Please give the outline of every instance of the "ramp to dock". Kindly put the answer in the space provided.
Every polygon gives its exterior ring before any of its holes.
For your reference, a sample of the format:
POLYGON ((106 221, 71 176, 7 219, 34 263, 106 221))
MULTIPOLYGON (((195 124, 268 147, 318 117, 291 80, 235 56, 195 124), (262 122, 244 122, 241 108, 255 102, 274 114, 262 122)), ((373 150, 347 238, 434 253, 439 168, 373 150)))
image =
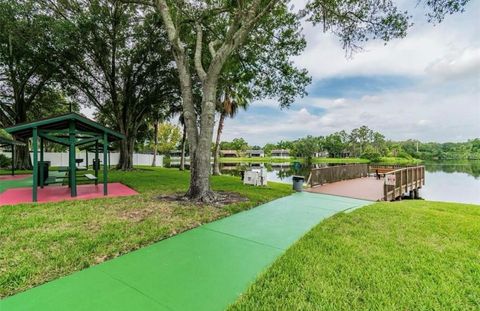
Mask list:
POLYGON ((266 268, 291 245, 322 220, 337 213, 371 204, 367 201, 304 192, 295 194, 269 202, 260 206, 202 226, 117 258, 45 284, 14 296, 0 301, 0 311, 25 310, 73 311, 78 310, 199 310, 223 310, 236 299, 255 279, 266 268))

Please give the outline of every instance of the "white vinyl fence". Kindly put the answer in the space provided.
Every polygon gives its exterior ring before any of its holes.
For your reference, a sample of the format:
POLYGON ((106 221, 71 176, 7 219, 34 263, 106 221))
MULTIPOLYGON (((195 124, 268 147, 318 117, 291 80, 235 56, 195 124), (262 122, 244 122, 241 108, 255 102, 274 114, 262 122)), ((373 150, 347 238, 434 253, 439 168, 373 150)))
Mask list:
MULTIPOLYGON (((44 152, 44 161, 51 161, 51 166, 68 166, 68 152, 44 152)), ((133 165, 142 165, 151 166, 153 161, 153 154, 141 154, 133 153, 133 165)), ((118 164, 120 156, 119 152, 110 152, 110 165, 114 166, 118 164)), ((83 159, 83 161, 80 165, 85 167, 86 163, 86 151, 81 151, 76 153, 76 159, 83 159)), ((163 155, 157 155, 156 166, 161 168, 163 165, 163 155)), ((88 152, 88 164, 92 166, 92 162, 95 157, 94 153, 88 152)), ((11 157, 11 152, 1 152, 0 150, 0 154, 4 153, 3 154, 9 158, 11 157)), ((103 164, 103 153, 99 153, 99 159, 103 164)), ((38 157, 40 158, 40 154, 38 157)))

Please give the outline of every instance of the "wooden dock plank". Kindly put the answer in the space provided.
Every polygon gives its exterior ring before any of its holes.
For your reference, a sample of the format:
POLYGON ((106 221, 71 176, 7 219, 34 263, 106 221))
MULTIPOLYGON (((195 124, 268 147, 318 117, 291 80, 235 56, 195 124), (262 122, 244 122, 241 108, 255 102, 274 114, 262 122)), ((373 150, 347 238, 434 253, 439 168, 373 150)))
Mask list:
POLYGON ((365 178, 360 178, 341 181, 312 187, 307 189, 306 191, 310 192, 326 194, 335 195, 360 199, 374 201, 378 201, 383 199, 384 195, 384 179, 377 179, 374 177, 363 177, 365 178))
POLYGON ((383 200, 389 201, 393 200, 400 199, 404 196, 409 196, 412 198, 418 197, 418 191, 425 183, 425 166, 408 166, 404 167, 396 166, 388 166, 374 165, 370 166, 363 164, 354 164, 352 165, 344 165, 325 167, 312 169, 307 182, 311 187, 307 191, 319 193, 336 195, 374 201, 383 200), (366 177, 369 172, 382 177, 380 180, 374 177, 366 177))

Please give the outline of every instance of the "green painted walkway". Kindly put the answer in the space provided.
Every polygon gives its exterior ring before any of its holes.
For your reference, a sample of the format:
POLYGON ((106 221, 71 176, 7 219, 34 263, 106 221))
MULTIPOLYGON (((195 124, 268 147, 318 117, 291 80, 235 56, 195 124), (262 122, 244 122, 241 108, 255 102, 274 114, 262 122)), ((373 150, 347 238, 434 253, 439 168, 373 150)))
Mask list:
POLYGON ((234 301, 255 279, 266 268, 293 243, 322 220, 338 212, 369 204, 372 202, 319 194, 305 193, 298 193, 273 201, 255 208, 197 228, 104 263, 56 280, 6 299, 0 301, 0 311, 21 310, 70 310, 222 310, 234 301))
POLYGON ((19 179, 9 180, 0 180, 0 193, 1 193, 11 188, 31 187, 33 182, 31 176, 27 176, 27 177, 19 179))

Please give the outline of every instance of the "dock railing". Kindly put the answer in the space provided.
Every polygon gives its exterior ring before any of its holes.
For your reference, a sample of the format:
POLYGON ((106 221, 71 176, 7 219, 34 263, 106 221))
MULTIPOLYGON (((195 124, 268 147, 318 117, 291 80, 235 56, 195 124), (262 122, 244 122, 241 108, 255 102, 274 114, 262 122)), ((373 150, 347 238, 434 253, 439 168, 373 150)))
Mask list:
POLYGON ((369 170, 368 164, 351 164, 347 165, 341 165, 318 168, 312 169, 308 178, 307 183, 311 187, 344 180, 359 178, 368 176, 369 170))
POLYGON ((400 165, 396 164, 392 165, 376 164, 369 164, 369 171, 370 173, 374 173, 385 174, 398 169, 402 169, 408 167, 415 167, 418 165, 400 165))
POLYGON ((411 191, 415 192, 425 184, 425 166, 414 166, 412 167, 406 167, 398 169, 393 170, 389 172, 385 173, 384 192, 384 200, 389 201, 394 200, 411 191))

